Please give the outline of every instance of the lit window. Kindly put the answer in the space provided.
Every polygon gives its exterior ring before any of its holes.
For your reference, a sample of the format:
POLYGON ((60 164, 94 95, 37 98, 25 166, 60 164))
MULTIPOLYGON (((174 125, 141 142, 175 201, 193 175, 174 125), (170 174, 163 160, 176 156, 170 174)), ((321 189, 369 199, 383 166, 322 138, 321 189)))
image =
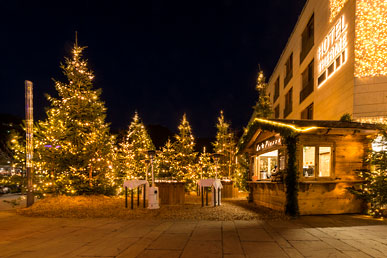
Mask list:
POLYGON ((303 149, 303 173, 304 177, 314 177, 315 175, 314 170, 315 172, 315 147, 313 146, 304 146, 303 149))
POLYGON ((331 147, 319 147, 319 176, 322 177, 328 177, 330 176, 331 164, 331 147))
POLYGON ((307 178, 313 178, 317 176, 320 177, 330 177, 332 169, 331 163, 332 159, 332 147, 324 146, 303 146, 303 176, 307 178), (316 175, 315 171, 318 171, 318 174, 316 175))

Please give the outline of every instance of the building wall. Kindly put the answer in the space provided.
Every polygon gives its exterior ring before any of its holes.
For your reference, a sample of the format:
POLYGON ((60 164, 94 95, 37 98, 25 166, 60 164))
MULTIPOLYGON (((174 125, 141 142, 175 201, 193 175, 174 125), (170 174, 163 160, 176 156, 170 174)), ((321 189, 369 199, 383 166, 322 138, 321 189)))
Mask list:
MULTIPOLYGON (((302 111, 312 103, 314 104, 313 120, 337 120, 345 113, 350 113, 356 118, 382 116, 387 116, 387 75, 387 66, 380 68, 387 59, 387 42, 382 40, 373 46, 358 40, 363 35, 363 31, 373 30, 365 27, 371 24, 368 20, 378 15, 387 19, 387 4, 380 0, 308 0, 279 60, 276 67, 269 80, 268 94, 270 93, 273 109, 280 104, 280 114, 279 118, 300 119, 302 111), (319 87, 317 83, 318 73, 318 48, 343 14, 347 27, 347 60, 338 70, 319 87), (300 58, 302 34, 312 14, 314 14, 314 46, 300 65, 300 58), (300 103, 300 92, 302 88, 302 74, 313 59, 314 61, 314 91, 300 103), (293 51, 293 76, 284 89, 285 63, 293 51), (284 118, 285 94, 293 87, 293 110, 288 116, 284 118), (372 57, 367 56, 367 64, 363 64, 361 49, 375 48, 374 55, 386 55, 385 59, 378 57, 373 62, 372 57), (359 19, 359 10, 377 5, 384 8, 374 8, 378 13, 359 19), (331 17, 331 4, 338 1, 343 4, 336 16, 331 17), (279 98, 274 102, 275 81, 280 77, 280 91, 279 98), (363 70, 371 72, 366 74, 363 70)), ((375 25, 386 29, 376 30, 374 34, 381 36, 387 36, 387 26, 383 24, 375 25)))

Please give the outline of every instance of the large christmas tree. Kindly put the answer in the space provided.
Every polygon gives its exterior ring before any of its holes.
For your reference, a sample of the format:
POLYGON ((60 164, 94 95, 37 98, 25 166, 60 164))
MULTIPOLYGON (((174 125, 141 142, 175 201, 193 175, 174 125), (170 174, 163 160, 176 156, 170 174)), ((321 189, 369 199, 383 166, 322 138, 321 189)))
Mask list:
POLYGON ((272 113, 272 108, 271 104, 270 99, 266 92, 267 86, 266 79, 262 70, 259 70, 257 78, 256 87, 257 92, 258 90, 258 101, 257 101, 255 106, 254 107, 254 113, 253 117, 265 118, 269 118, 272 113))
POLYGON ((185 113, 178 128, 179 132, 175 137, 176 138, 175 145, 176 157, 177 177, 178 180, 184 180, 187 182, 187 186, 190 188, 195 179, 197 179, 197 174, 195 168, 195 161, 196 153, 194 153, 194 149, 195 143, 194 137, 192 133, 191 127, 187 119, 185 113))
POLYGON ((213 144, 215 153, 220 154, 218 165, 218 177, 227 177, 230 179, 232 178, 235 166, 235 148, 236 144, 234 136, 230 128, 230 123, 225 122, 224 118, 223 111, 221 111, 219 116, 217 126, 216 124, 217 129, 216 140, 213 144))
POLYGON ((120 145, 120 153, 121 173, 124 179, 145 179, 146 167, 147 169, 146 163, 144 162, 147 158, 147 150, 153 150, 154 146, 150 137, 148 133, 137 112, 136 112, 130 125, 126 136, 124 140, 120 145))
POLYGON ((60 66, 67 80, 66 82, 55 81, 55 87, 59 96, 55 97, 48 96, 50 106, 47 111, 47 119, 40 123, 40 128, 35 138, 37 150, 35 157, 36 163, 40 165, 37 172, 39 179, 41 190, 46 191, 51 190, 58 193, 72 194, 95 193, 107 193, 111 191, 114 184, 113 164, 115 157, 113 144, 114 139, 109 133, 109 124, 105 122, 106 110, 104 103, 100 100, 101 90, 93 90, 93 72, 87 68, 87 61, 81 57, 84 48, 75 44, 73 49, 71 58, 65 58, 65 63, 60 66))

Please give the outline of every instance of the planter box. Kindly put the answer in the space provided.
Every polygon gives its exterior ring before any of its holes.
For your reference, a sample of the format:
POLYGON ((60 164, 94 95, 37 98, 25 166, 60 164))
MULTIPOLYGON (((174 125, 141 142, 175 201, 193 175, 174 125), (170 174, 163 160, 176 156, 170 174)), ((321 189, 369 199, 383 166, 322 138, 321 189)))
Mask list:
POLYGON ((185 200, 185 183, 181 182, 156 182, 156 185, 159 189, 159 194, 160 204, 175 205, 180 204, 184 204, 185 200))
POLYGON ((222 198, 233 198, 238 197, 238 189, 234 187, 233 181, 221 181, 223 188, 221 192, 222 194, 222 198))

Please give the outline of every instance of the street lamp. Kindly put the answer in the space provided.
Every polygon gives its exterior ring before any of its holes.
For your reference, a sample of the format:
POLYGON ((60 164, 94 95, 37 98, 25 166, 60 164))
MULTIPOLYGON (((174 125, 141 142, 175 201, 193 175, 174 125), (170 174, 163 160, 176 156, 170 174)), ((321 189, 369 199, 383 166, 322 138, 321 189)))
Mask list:
POLYGON ((216 176, 215 174, 215 179, 217 179, 217 173, 218 175, 217 169, 220 158, 222 155, 218 153, 216 153, 212 155, 213 159, 215 163, 215 170, 216 176))
POLYGON ((155 186, 154 177, 154 173, 153 164, 154 158, 156 153, 155 150, 148 150, 148 156, 150 160, 151 164, 152 178, 152 185, 153 186, 149 187, 148 200, 148 209, 159 209, 159 198, 158 187, 155 186))
POLYGON ((151 164, 152 180, 152 187, 154 187, 154 175, 153 162, 155 155, 156 151, 155 153, 155 150, 148 150, 148 155, 150 159, 151 164))

